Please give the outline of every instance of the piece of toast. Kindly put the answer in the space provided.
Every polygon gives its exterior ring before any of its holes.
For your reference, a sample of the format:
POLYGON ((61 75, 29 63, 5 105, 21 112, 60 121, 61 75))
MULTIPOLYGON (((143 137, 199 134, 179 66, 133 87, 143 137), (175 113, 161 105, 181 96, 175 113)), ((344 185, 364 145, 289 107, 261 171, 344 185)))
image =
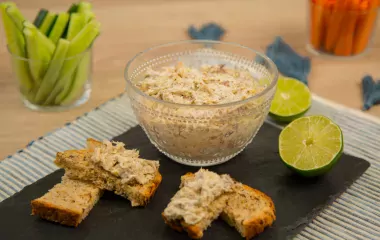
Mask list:
MULTIPOLYGON (((88 149, 82 150, 70 150, 57 153, 55 163, 56 165, 65 169, 65 174, 70 178, 79 180, 88 181, 100 188, 111 191, 130 200, 132 206, 145 206, 154 194, 162 180, 161 174, 157 171, 153 179, 149 182, 145 184, 132 184, 123 182, 121 178, 107 171, 100 166, 96 164, 90 159, 95 148, 100 146, 102 143, 93 139, 88 139, 87 143, 88 145, 88 149)), ((131 155, 135 155, 132 150, 128 150, 131 151, 131 155)))
POLYGON ((81 181, 68 179, 67 177, 63 177, 62 182, 57 184, 44 195, 41 197, 31 201, 32 211, 32 215, 37 215, 44 219, 62 224, 64 225, 77 227, 84 218, 88 215, 90 211, 97 202, 102 194, 102 190, 91 184, 81 181))
POLYGON ((276 219, 275 212, 275 207, 272 199, 260 191, 238 182, 234 187, 234 193, 229 198, 226 205, 220 217, 227 222, 231 226, 235 227, 240 234, 248 240, 264 231, 265 228, 271 226, 276 219))
POLYGON ((219 216, 225 207, 234 182, 234 180, 227 175, 220 175, 225 177, 219 181, 225 181, 225 189, 213 197, 206 199, 202 199, 201 195, 208 187, 212 188, 214 183, 208 184, 205 180, 209 173, 215 174, 215 173, 202 169, 195 173, 188 173, 181 177, 181 182, 180 189, 173 197, 165 210, 163 211, 162 216, 166 224, 175 230, 180 232, 185 231, 187 232, 190 238, 199 239, 203 237, 203 231, 205 230, 211 225, 212 221, 219 217, 219 216), (178 202, 183 200, 183 198, 189 192, 187 201, 196 201, 195 205, 196 207, 192 209, 188 208, 184 214, 180 214, 176 213, 171 204, 176 204, 179 208, 190 205, 178 202), (202 216, 191 222, 187 221, 187 219, 189 212, 195 216, 202 216), (192 189, 191 186, 194 186, 194 181, 198 181, 202 187, 192 189), (197 204, 202 203, 201 206, 197 204))

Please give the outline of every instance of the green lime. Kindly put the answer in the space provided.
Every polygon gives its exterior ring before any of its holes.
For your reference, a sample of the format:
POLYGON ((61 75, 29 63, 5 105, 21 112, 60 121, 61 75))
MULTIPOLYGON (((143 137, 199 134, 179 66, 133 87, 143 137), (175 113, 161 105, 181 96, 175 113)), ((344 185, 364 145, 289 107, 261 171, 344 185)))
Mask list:
POLYGON ((303 176, 315 176, 323 174, 330 170, 339 158, 343 150, 343 135, 340 127, 327 117, 321 116, 307 116, 294 120, 281 131, 279 138, 279 153, 282 160, 287 166, 303 176))
POLYGON ((307 112, 311 105, 311 94, 307 86, 301 82, 297 80, 292 78, 280 77, 278 80, 277 89, 270 107, 269 115, 273 118, 278 121, 285 122, 290 122, 302 116, 307 112))

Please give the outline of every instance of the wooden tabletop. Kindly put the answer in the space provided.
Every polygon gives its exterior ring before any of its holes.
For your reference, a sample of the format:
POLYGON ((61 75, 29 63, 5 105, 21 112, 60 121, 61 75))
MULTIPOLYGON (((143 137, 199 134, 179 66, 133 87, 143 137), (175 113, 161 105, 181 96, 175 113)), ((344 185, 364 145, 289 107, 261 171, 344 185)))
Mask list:
MULTIPOLYGON (((123 73, 126 62, 138 52, 153 45, 174 41, 188 39, 186 32, 187 27, 192 24, 197 26, 212 21, 220 24, 228 31, 222 40, 237 42, 255 49, 264 50, 266 46, 273 41, 274 37, 280 35, 297 51, 312 58, 312 69, 309 79, 311 91, 320 96, 358 110, 362 104, 360 86, 360 78, 367 73, 380 79, 380 44, 379 37, 375 38, 373 48, 365 57, 343 60, 317 57, 307 52, 305 47, 307 36, 307 0, 301 0, 286 1, 280 0, 93 0, 94 10, 98 19, 102 24, 102 34, 96 41, 95 48, 92 97, 88 103, 76 109, 65 112, 51 113, 30 111, 21 103, 15 81, 12 77, 8 54, 5 49, 5 41, 3 33, 1 37, 0 66, 0 107, 1 111, 0 138, 0 159, 24 147, 29 141, 60 127, 65 123, 72 120, 122 92, 125 88, 123 73)), ((50 1, 46 0, 18 0, 15 1, 25 16, 32 20, 39 9, 43 7, 51 10, 62 11, 66 10, 73 0, 50 1)), ((368 114, 380 117, 380 105, 371 109, 368 114)))

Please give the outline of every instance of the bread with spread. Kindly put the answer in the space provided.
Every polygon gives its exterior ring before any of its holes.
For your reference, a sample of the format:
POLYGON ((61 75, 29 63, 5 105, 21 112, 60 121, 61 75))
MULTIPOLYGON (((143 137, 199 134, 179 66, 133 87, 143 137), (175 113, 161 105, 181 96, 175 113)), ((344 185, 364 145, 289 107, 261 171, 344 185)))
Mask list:
POLYGON ((67 176, 72 179, 87 181, 102 189, 111 191, 130 200, 132 206, 145 206, 149 201, 161 183, 162 177, 158 170, 159 166, 159 162, 139 158, 139 154, 137 150, 128 150, 124 148, 124 144, 119 142, 112 143, 108 141, 100 142, 93 139, 87 139, 87 149, 83 150, 71 150, 57 153, 55 163, 60 167, 64 168, 67 176))
POLYGON ((216 218, 218 218, 221 213, 226 206, 229 195, 232 193, 234 181, 229 175, 219 175, 205 169, 201 169, 193 175, 193 173, 189 173, 181 177, 181 183, 179 191, 174 196, 162 214, 165 221, 169 226, 178 231, 186 231, 191 238, 196 239, 200 239, 203 235, 203 231, 207 229, 216 218))
POLYGON ((31 201, 32 211, 32 215, 37 215, 44 219, 62 224, 62 225, 73 226, 75 227, 79 225, 82 220, 86 217, 102 195, 102 190, 92 184, 76 180, 72 180, 64 176, 61 183, 57 184, 44 195, 41 197, 31 201))
POLYGON ((181 181, 180 188, 165 209, 162 214, 165 223, 178 232, 186 231, 190 238, 197 239, 202 238, 204 230, 206 230, 216 218, 220 216, 228 223, 236 228, 243 237, 249 239, 263 231, 265 227, 272 225, 275 218, 275 210, 274 205, 271 199, 263 193, 233 180, 229 175, 225 174, 221 175, 201 168, 197 173, 188 173, 181 177, 181 181))

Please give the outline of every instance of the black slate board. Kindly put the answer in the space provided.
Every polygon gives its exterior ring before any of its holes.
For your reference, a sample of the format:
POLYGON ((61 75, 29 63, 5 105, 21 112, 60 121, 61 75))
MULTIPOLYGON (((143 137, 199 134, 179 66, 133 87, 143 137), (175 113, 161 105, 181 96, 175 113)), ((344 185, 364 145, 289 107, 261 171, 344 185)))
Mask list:
MULTIPOLYGON (((180 176, 189 171, 197 172, 198 168, 181 165, 165 157, 156 150, 144 134, 140 127, 136 127, 114 139, 126 143, 129 148, 138 148, 142 157, 149 159, 160 159, 163 180, 155 196, 146 208, 131 208, 129 201, 110 193, 106 193, 92 211, 86 220, 76 229, 48 222, 30 215, 30 200, 42 195, 55 184, 59 182, 63 173, 62 169, 23 189, 20 193, 0 203, 0 239, 69 239, 73 240, 92 239, 131 239, 135 240, 188 239, 187 235, 183 233, 178 233, 166 226, 161 218, 160 214, 179 187, 180 176)), ((277 220, 273 226, 254 239, 287 239, 300 231, 322 207, 332 201, 340 194, 370 166, 367 161, 344 154, 333 170, 323 177, 308 179, 302 178, 292 174, 280 161, 278 153, 278 137, 280 130, 270 125, 265 123, 255 139, 241 154, 224 164, 208 168, 219 173, 228 173, 236 179, 264 192, 272 198, 277 210, 277 220)), ((241 239, 238 233, 221 220, 216 220, 204 235, 204 239, 241 239)))

